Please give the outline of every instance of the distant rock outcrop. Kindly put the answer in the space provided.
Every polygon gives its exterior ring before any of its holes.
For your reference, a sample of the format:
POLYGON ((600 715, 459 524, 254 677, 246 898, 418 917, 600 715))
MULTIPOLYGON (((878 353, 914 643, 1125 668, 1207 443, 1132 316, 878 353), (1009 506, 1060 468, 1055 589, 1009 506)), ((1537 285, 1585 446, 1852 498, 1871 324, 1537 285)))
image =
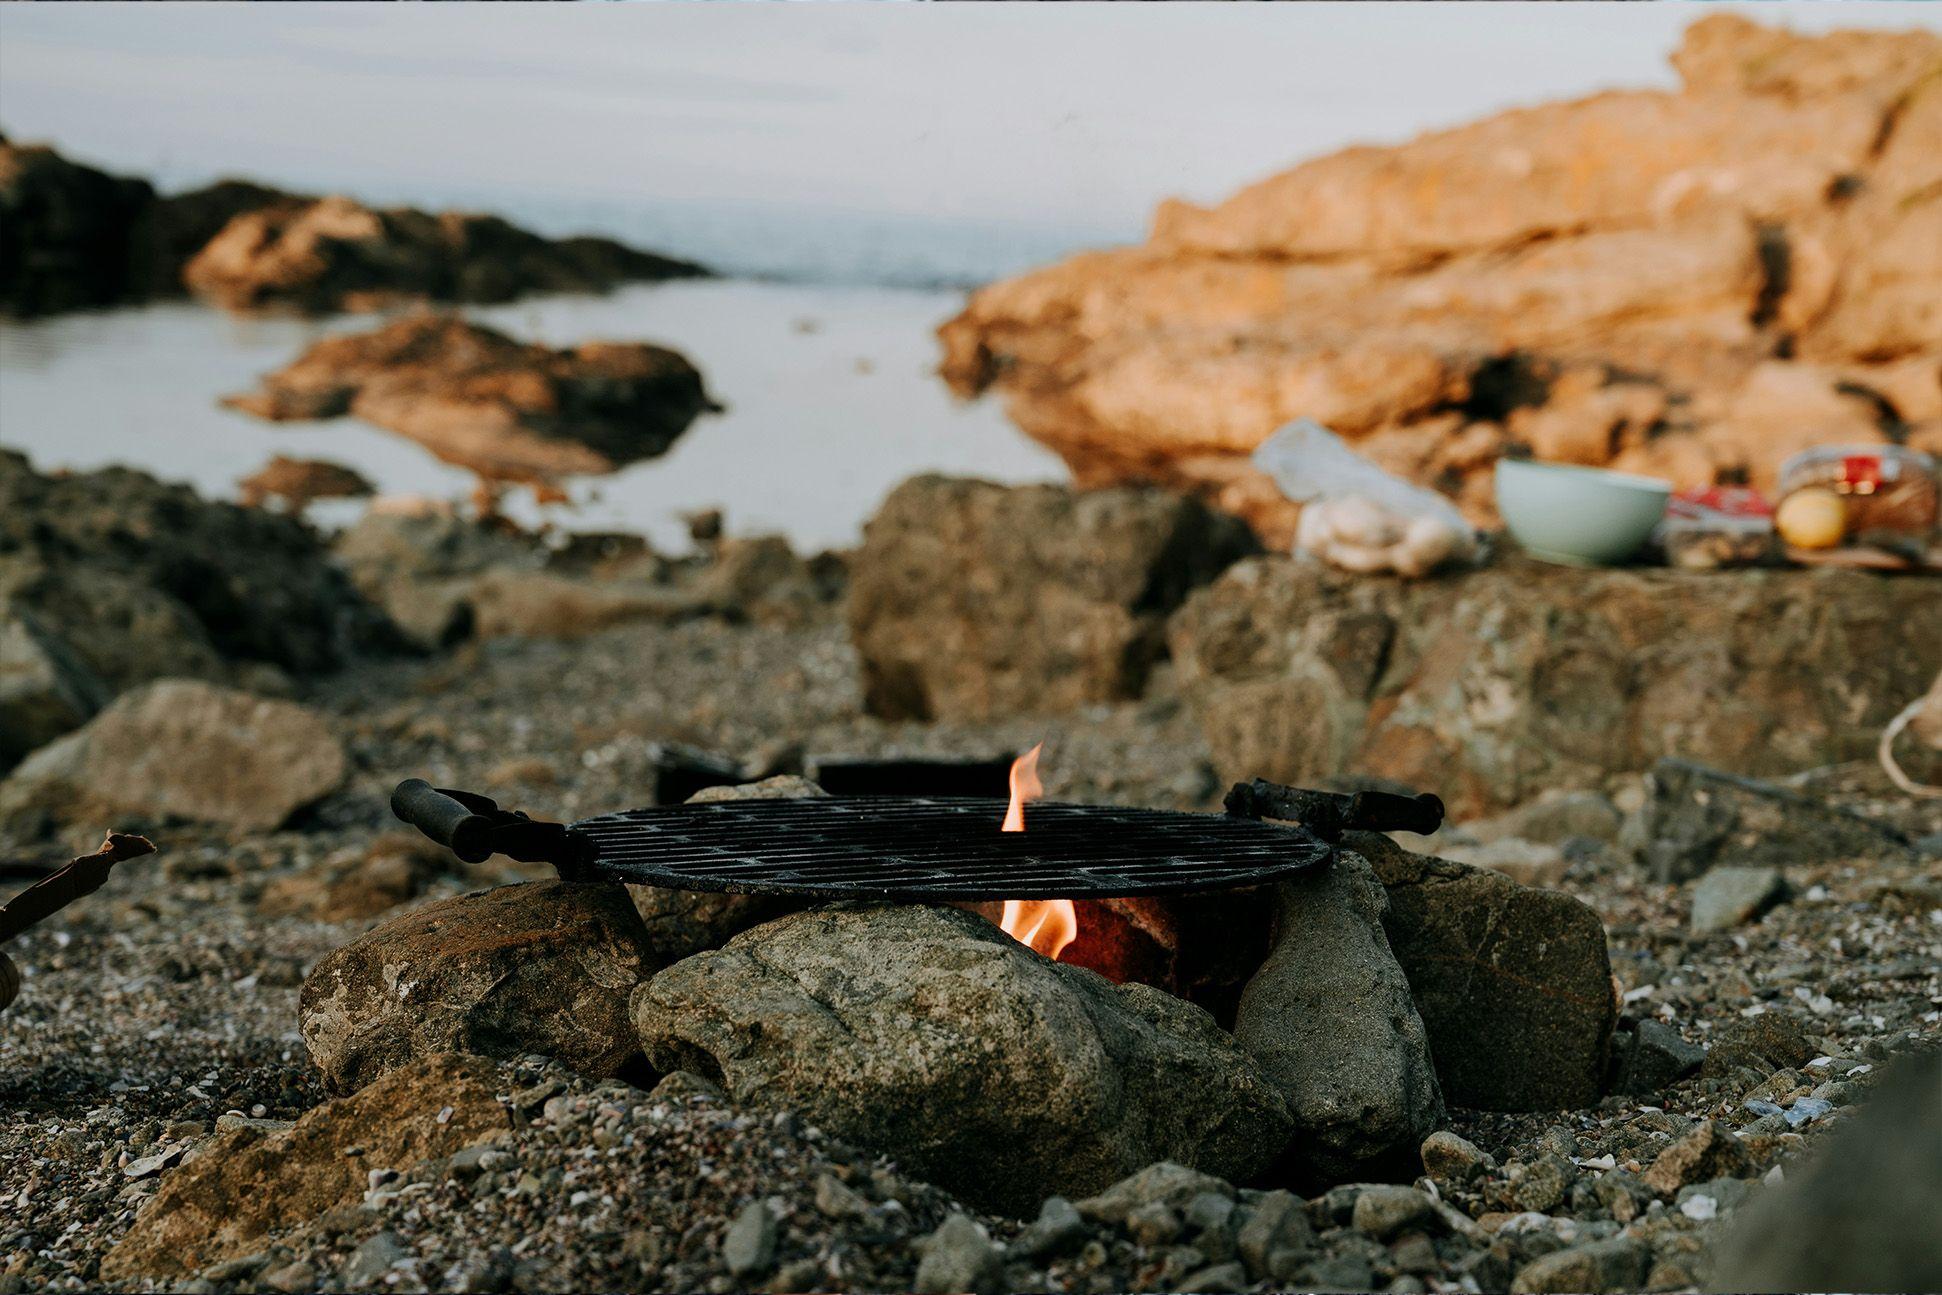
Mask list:
POLYGON ((697 368, 673 350, 642 343, 592 342, 561 351, 522 342, 453 316, 417 313, 366 333, 327 338, 310 347, 288 366, 266 377, 260 391, 226 399, 231 407, 271 420, 321 419, 351 414, 416 441, 444 460, 472 470, 486 480, 547 483, 569 475, 600 474, 665 452, 697 416, 714 409, 697 368))
POLYGON ((147 180, 114 175, 63 157, 49 146, 17 144, 0 135, 0 312, 26 316, 196 293, 230 309, 278 307, 313 312, 364 308, 401 301, 498 302, 535 292, 603 292, 625 282, 700 276, 709 272, 692 263, 637 250, 603 237, 548 239, 489 215, 365 207, 348 198, 294 194, 244 180, 226 179, 183 193, 160 196, 147 180))
POLYGON ((1932 33, 1840 32, 1809 38, 1721 15, 1694 23, 1674 58, 1683 90, 1618 92, 1509 112, 1397 146, 1350 148, 1257 183, 1211 209, 1166 202, 1145 245, 1087 254, 983 289, 941 331, 944 377, 962 396, 998 388, 1021 427, 1065 456, 1082 486, 1140 479, 1191 488, 1248 518, 1271 541, 1290 538, 1296 508, 1247 462, 1252 449, 1287 420, 1306 415, 1328 424, 1390 470, 1449 491, 1482 520, 1491 513, 1488 467, 1505 452, 1663 475, 1684 486, 1744 478, 1767 487, 1781 458, 1811 443, 1897 441, 1942 450, 1942 39, 1932 33))

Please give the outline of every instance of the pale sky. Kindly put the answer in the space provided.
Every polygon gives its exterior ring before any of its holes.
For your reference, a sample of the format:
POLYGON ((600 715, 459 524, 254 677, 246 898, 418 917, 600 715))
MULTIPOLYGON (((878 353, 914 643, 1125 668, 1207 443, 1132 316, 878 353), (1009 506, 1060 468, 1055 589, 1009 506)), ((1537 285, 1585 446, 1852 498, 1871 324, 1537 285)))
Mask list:
POLYGON ((609 202, 756 203, 1137 233, 1162 195, 1209 201, 1290 163, 1358 141, 1392 141, 1511 105, 1612 87, 1672 85, 1665 58, 1686 22, 1727 7, 1790 26, 1942 26, 1942 5, 1785 0, 1748 5, 1667 2, 1624 4, 1192 4, 0 5, 0 128, 19 139, 48 139, 84 160, 182 183, 235 172, 296 186, 345 188, 383 198, 470 194, 609 202))

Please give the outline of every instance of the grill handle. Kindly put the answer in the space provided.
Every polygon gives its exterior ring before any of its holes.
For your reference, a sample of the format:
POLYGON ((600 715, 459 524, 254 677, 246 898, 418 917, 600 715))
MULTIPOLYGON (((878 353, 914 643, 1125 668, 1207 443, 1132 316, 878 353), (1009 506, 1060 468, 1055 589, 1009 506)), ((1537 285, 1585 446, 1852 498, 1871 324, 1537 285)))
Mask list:
POLYGON ((1411 796, 1379 792, 1359 792, 1348 795, 1290 787, 1255 778, 1251 783, 1236 783, 1224 801, 1229 815, 1296 821, 1322 839, 1336 842, 1345 831, 1362 830, 1382 832, 1403 831, 1425 836, 1440 829, 1446 811, 1439 798, 1429 793, 1411 796))
POLYGON ((501 810, 495 801, 475 793, 434 787, 421 778, 401 781, 390 798, 393 814, 467 863, 481 863, 497 852, 521 861, 550 863, 564 880, 583 880, 598 851, 591 839, 560 824, 534 820, 519 811, 501 810))

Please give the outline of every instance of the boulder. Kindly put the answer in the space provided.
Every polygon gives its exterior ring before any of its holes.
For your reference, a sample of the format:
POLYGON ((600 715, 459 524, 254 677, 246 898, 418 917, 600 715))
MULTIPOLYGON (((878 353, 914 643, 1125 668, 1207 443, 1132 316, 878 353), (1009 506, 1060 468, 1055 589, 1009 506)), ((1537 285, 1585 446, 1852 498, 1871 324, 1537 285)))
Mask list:
POLYGON ((570 474, 601 474, 664 453, 699 414, 715 409, 694 366, 672 350, 642 343, 592 342, 561 350, 525 343, 450 314, 416 313, 369 332, 329 337, 314 344, 283 369, 266 376, 259 391, 225 399, 230 406, 272 421, 331 418, 350 414, 418 442, 438 457, 492 480, 545 483, 570 474))
POLYGON ((1657 882, 1691 880, 1724 861, 1745 867, 1828 863, 1852 859, 1908 858, 1913 847, 1908 837, 1893 825, 1774 783, 1735 775, 1685 759, 1665 758, 1653 765, 1646 778, 1644 800, 1626 823, 1620 841, 1657 882))
POLYGON ((1388 894, 1383 926, 1425 1027, 1444 1097, 1454 1106, 1495 1110, 1561 1109, 1593 1105, 1600 1096, 1618 1010, 1604 928, 1590 907, 1562 892, 1525 887, 1495 872, 1411 853, 1376 833, 1350 833, 1344 841, 1369 861, 1388 894))
POLYGON ((272 1236, 312 1221, 331 1207, 358 1202, 376 1170, 404 1171, 424 1160, 447 1155, 511 1128, 510 1114, 494 1096, 501 1083, 494 1067, 476 1058, 432 1054, 353 1095, 315 1107, 289 1128, 274 1130, 240 1123, 220 1132, 166 1178, 101 1265, 101 1278, 118 1286, 149 1279, 167 1285, 212 1264, 261 1251, 272 1236), (345 1153, 353 1145, 363 1149, 356 1157, 345 1153))
POLYGON ((605 291, 625 282, 691 277, 708 273, 694 264, 639 251, 600 237, 551 241, 495 217, 454 212, 434 214, 407 208, 374 209, 338 195, 309 201, 282 202, 235 214, 184 266, 181 278, 194 293, 232 310, 283 307, 313 312, 371 309, 406 300, 498 302, 537 292, 605 291))
POLYGON ((1288 1152, 1291 1170, 1307 1185, 1331 1185, 1412 1165, 1422 1141, 1445 1117, 1424 1022, 1411 999, 1411 988, 1382 930, 1386 897, 1367 860, 1344 850, 1324 869, 1312 870, 1274 887, 1275 944, 1240 996, 1234 1027, 1235 1042, 1256 1059, 1286 1100, 1298 1133, 1288 1152))
POLYGON ((1123 489, 1078 493, 1057 485, 1009 487, 927 474, 897 486, 865 528, 864 545, 853 561, 848 615, 862 666, 866 708, 883 718, 982 719, 1022 712, 1048 712, 1139 695, 1153 662, 1164 654, 1163 619, 1187 593, 1253 546, 1243 528, 1192 501, 1157 490, 1123 489))
POLYGON ((349 759, 326 718, 305 706, 190 680, 163 680, 123 695, 81 728, 32 753, 0 785, 0 823, 33 820, 63 823, 114 821, 129 815, 150 820, 185 819, 245 830, 268 831, 337 788, 347 773, 349 759))
POLYGON ((96 675, 56 636, 51 633, 27 609, 0 603, 0 773, 10 768, 32 750, 81 725, 107 701, 108 691, 96 675))
POLYGON ((666 967, 634 992, 633 1015, 651 1062, 661 1070, 687 1069, 719 1079, 735 1101, 796 1109, 827 1132, 888 1155, 978 1205, 1026 1216, 1048 1195, 1085 1196, 1156 1160, 1167 1159, 1229 1179, 1246 1179, 1271 1164, 1293 1131, 1284 1100, 1264 1072, 1200 1009, 1144 985, 1114 986, 1096 974, 1043 959, 980 918, 948 907, 832 908, 793 914, 743 932, 724 946, 666 967))
POLYGON ((1933 1053, 1900 1061, 1857 1114, 1801 1161, 1789 1162, 1784 1183, 1767 1189, 1734 1217, 1714 1251, 1711 1272, 1701 1289, 1726 1292, 1831 1290, 1882 1291, 1942 1291, 1942 1251, 1934 1240, 1942 1234, 1942 1127, 1942 1059, 1933 1053))
POLYGON ((1755 776, 1870 757, 1881 729, 1942 665, 1942 587, 1932 576, 1895 579, 1853 571, 1779 570, 1731 574, 1648 569, 1589 572, 1516 559, 1433 582, 1357 577, 1289 557, 1244 560, 1189 598, 1168 627, 1176 671, 1224 777, 1309 785, 1352 770, 1434 790, 1458 822, 1523 804, 1556 787, 1591 786, 1672 755, 1755 776))
POLYGON ((110 688, 118 690, 170 674, 237 679, 266 665, 300 675, 336 669, 359 655, 398 647, 396 630, 332 563, 317 533, 296 519, 200 498, 190 489, 123 468, 55 475, 37 473, 23 456, 0 449, 0 599, 28 609, 110 688))
POLYGON ((353 1091, 428 1054, 455 1052, 502 1058, 542 1053, 594 1078, 614 1075, 641 1052, 628 1020, 628 996, 657 964, 626 892, 618 886, 549 881, 512 885, 438 901, 394 918, 320 960, 302 985, 298 1022, 306 1047, 334 1091, 353 1091))
POLYGON ((17 144, 0 136, 0 312, 25 316, 111 304, 127 296, 135 269, 136 230, 155 197, 152 187, 142 180, 117 176, 68 160, 47 146, 17 144))
POLYGON ((1942 89, 1942 38, 1929 31, 1796 34, 1718 15, 1690 25, 1674 60, 1684 84, 1518 108, 1392 146, 1348 148, 1259 181, 1211 207, 1164 201, 1144 245, 1080 255, 979 289, 940 332, 943 377, 960 396, 998 390, 1021 429, 1060 453, 1083 485, 1146 482, 1189 491, 1243 516, 1273 545, 1290 540, 1298 511, 1248 459, 1274 430, 1303 415, 1327 424, 1391 470, 1450 493, 1479 521, 1492 520, 1491 465, 1507 452, 1665 475, 1688 487, 1738 479, 1770 486, 1776 464, 1804 438, 1897 439, 1919 416, 1875 400, 1877 372, 1892 362, 1942 362, 1942 89))

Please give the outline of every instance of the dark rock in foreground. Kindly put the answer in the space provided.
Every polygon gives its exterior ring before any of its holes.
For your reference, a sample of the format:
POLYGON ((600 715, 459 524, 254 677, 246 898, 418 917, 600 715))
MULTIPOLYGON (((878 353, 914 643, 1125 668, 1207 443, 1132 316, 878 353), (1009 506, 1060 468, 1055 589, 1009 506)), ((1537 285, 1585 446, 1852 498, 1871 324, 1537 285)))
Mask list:
POLYGON ((1044 960, 978 917, 949 908, 899 907, 806 912, 778 919, 659 972, 633 995, 633 1016, 653 1065, 719 1077, 733 1099, 797 1109, 826 1131, 887 1154, 973 1201, 1027 1213, 1049 1194, 1086 1195, 1157 1159, 1170 1159, 1234 1180, 1251 1178, 1281 1153, 1293 1130, 1283 1099, 1261 1069, 1200 1009, 1144 985, 1113 986, 1093 973, 1044 960))
POLYGON ((1910 699, 1921 695, 1942 663, 1942 579, 1819 569, 1705 573, 1642 569, 1589 572, 1516 559, 1450 578, 1414 582, 1347 575, 1290 558, 1266 557, 1239 564, 1187 602, 1169 629, 1177 668, 1224 775, 1307 785, 1353 770, 1436 791, 1458 821, 1522 803, 1554 788, 1596 786, 1609 774, 1640 771, 1673 754, 1745 774, 1768 775, 1871 756, 1882 726, 1910 699))
POLYGON ((1405 851, 1380 834, 1351 833, 1347 842, 1370 860, 1388 895, 1383 927, 1404 971, 1424 1023, 1445 1097, 1455 1106, 1499 1110, 1563 1109, 1594 1104, 1600 1095, 1618 1009, 1603 925, 1592 908, 1562 892, 1524 886, 1493 871, 1405 851))
POLYGON ((1009 488, 982 481, 927 475, 900 484, 866 526, 864 545, 854 561, 849 617, 863 669, 866 709, 886 718, 979 719, 1022 712, 1052 712, 1139 695, 1154 662, 1164 654, 1163 619, 1186 595, 1256 545, 1243 525, 1196 502, 1163 491, 1129 488, 1082 493, 1051 485, 1009 488))
POLYGON ((592 342, 562 351, 525 343, 453 316, 418 313, 372 331, 324 339, 265 380, 259 392, 229 397, 225 404, 270 420, 325 419, 350 414, 417 441, 439 457, 493 480, 548 482, 568 475, 599 474, 664 453, 699 415, 715 408, 695 367, 673 350, 641 343, 592 342))
POLYGON ((349 1092, 431 1053, 457 1052, 504 1058, 534 1053, 555 1057, 578 1071, 598 1078, 614 1074, 640 1052, 628 1018, 628 995, 655 965, 639 920, 622 887, 552 881, 507 886, 432 903, 399 916, 322 959, 306 979, 299 1003, 300 1029, 309 1052, 333 1089, 349 1092))

